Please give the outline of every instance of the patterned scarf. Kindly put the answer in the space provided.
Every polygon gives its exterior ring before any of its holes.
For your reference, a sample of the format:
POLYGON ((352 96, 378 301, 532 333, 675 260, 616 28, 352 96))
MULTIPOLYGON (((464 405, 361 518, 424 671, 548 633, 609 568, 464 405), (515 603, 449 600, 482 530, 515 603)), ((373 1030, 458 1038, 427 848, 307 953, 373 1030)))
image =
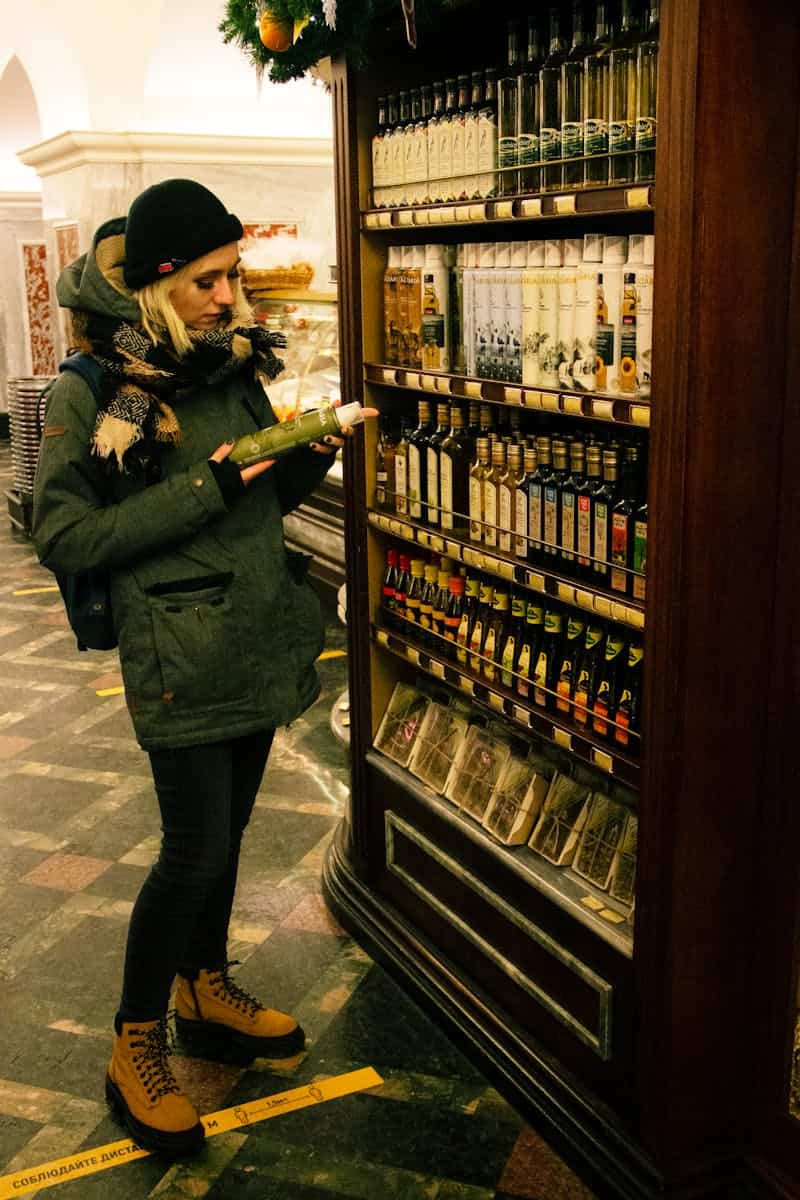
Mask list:
POLYGON ((89 317, 82 329, 75 328, 77 344, 92 354, 103 368, 106 394, 99 407, 92 443, 93 453, 110 463, 115 456, 119 471, 125 469, 123 461, 127 452, 137 443, 147 440, 174 445, 180 441, 181 433, 177 416, 165 397, 172 398, 178 390, 201 386, 214 386, 250 365, 260 375, 271 381, 283 370, 283 363, 272 351, 286 346, 285 335, 266 330, 259 325, 223 328, 192 334, 193 349, 180 360, 163 345, 155 346, 140 325, 89 317))

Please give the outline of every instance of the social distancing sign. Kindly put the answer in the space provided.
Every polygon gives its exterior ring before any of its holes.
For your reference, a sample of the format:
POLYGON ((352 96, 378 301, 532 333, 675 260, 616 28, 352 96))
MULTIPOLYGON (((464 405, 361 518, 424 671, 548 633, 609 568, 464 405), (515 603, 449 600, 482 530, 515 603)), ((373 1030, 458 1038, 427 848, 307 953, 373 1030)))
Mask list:
MULTIPOLYGON (((202 1118, 207 1138, 380 1085, 384 1080, 370 1067, 361 1069, 212 1113, 202 1118)), ((150 1152, 139 1147, 130 1138, 99 1147, 0 1177, 0 1200, 11 1200, 125 1163, 149 1156, 150 1152)))

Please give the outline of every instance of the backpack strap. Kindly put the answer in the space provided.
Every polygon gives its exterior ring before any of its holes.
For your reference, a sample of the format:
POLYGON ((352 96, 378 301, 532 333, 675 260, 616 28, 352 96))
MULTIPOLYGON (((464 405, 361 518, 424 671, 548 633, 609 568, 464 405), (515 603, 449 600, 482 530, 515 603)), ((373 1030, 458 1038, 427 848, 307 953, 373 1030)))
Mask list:
POLYGON ((101 397, 104 373, 101 365, 92 355, 82 352, 77 352, 70 355, 61 362, 58 368, 59 372, 70 371, 79 375, 89 386, 95 398, 98 403, 101 397))

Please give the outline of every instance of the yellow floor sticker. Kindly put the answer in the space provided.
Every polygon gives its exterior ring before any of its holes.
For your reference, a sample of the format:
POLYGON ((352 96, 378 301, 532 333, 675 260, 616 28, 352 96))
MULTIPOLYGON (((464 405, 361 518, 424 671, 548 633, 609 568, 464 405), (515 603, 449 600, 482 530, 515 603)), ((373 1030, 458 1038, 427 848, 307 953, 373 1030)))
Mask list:
POLYGON ((317 661, 324 661, 342 657, 346 657, 346 651, 340 650, 329 650, 320 654, 317 661))
POLYGON ((14 596, 24 596, 48 593, 59 592, 60 588, 56 585, 49 585, 15 590, 13 593, 14 596))
MULTIPOLYGON (((293 1089, 207 1115, 201 1119, 208 1137, 253 1124, 287 1113, 328 1101, 382 1084, 383 1080, 372 1067, 368 1067, 293 1089)), ((129 1138, 0 1177, 0 1200, 10 1200, 128 1162, 149 1156, 150 1152, 140 1148, 129 1138)))
POLYGON ((95 690, 98 697, 106 697, 120 695, 124 693, 124 686, 116 686, 113 687, 95 690))

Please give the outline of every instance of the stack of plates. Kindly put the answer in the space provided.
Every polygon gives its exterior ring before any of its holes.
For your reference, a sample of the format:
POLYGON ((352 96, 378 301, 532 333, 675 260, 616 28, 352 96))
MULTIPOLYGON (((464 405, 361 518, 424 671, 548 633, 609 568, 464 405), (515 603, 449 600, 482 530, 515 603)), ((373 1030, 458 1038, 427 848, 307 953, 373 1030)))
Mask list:
POLYGON ((16 377, 8 380, 8 403, 10 435, 15 490, 23 496, 32 496, 36 467, 44 420, 44 411, 40 412, 42 393, 54 377, 50 376, 16 377))

